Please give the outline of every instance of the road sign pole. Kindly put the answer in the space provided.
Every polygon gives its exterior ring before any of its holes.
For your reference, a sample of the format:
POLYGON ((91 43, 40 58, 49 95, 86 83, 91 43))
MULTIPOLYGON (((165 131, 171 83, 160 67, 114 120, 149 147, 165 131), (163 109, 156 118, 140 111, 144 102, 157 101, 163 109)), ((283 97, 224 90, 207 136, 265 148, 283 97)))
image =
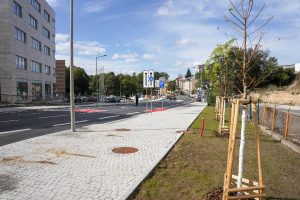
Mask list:
POLYGON ((152 87, 151 90, 151 98, 150 96, 151 100, 151 115, 152 113, 152 87))
MULTIPOLYGON (((148 110, 148 102, 146 100, 146 113, 148 110)), ((146 89, 146 97, 147 95, 147 87, 146 89)))

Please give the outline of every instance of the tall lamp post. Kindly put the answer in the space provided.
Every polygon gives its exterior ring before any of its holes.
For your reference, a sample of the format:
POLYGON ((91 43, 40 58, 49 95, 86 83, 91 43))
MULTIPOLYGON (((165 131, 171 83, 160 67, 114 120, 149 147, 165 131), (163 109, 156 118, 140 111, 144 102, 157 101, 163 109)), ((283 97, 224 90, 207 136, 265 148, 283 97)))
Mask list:
POLYGON ((74 100, 74 83, 73 66, 73 0, 70 0, 70 107, 71 125, 71 131, 74 132, 75 132, 75 117, 74 100))
MULTIPOLYGON (((96 83, 96 92, 98 87, 97 101, 97 106, 98 108, 99 100, 100 86, 100 76, 98 80, 96 83)), ((97 56, 96 59, 96 78, 98 73, 97 64, 98 58, 104 57, 108 55, 100 55, 102 56, 97 56)))

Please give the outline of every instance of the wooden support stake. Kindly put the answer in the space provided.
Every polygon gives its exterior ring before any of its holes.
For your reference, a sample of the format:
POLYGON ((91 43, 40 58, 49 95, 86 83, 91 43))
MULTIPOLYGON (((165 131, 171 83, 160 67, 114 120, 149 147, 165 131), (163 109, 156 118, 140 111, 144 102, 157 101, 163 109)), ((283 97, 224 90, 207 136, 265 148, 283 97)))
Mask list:
POLYGON ((244 191, 259 190, 265 189, 265 186, 253 186, 249 187, 235 188, 229 189, 229 192, 235 192, 244 191))
POLYGON ((275 129, 275 120, 276 108, 276 104, 273 110, 272 120, 272 124, 271 127, 272 125, 271 129, 274 133, 275 129))
MULTIPOLYGON (((258 171, 259 180, 253 187, 250 183, 250 180, 244 179, 248 181, 248 185, 244 185, 240 188, 230 188, 231 184, 231 179, 236 177, 232 175, 232 168, 234 156, 235 150, 234 152, 235 147, 238 121, 240 103, 245 104, 245 101, 239 101, 239 99, 235 99, 232 104, 233 106, 231 113, 233 113, 233 117, 231 116, 230 132, 228 148, 227 165, 226 172, 224 176, 224 184, 222 200, 235 199, 244 199, 259 198, 260 200, 264 200, 266 195, 265 194, 265 187, 263 183, 262 168, 260 149, 259 139, 258 118, 256 102, 252 101, 252 107, 254 127, 254 132, 256 140, 256 152, 258 171), (244 191, 242 195, 234 196, 229 195, 230 192, 238 192, 240 191, 244 191)), ((253 184, 254 185, 254 181, 253 184)))
POLYGON ((285 139, 287 140, 288 136, 289 126, 290 110, 290 108, 289 108, 287 113, 286 116, 285 132, 284 135, 285 139))
POLYGON ((265 119, 267 107, 265 102, 264 109, 262 119, 262 126, 265 126, 265 119))
MULTIPOLYGON (((258 126, 256 104, 253 104, 252 109, 253 109, 254 119, 254 132, 256 140, 257 159, 258 165, 259 180, 258 183, 259 181, 259 186, 262 186, 263 184, 262 168, 261 157, 260 149, 259 138, 259 131, 258 126)), ((260 194, 264 193, 264 190, 262 190, 261 189, 260 194)))
POLYGON ((232 134, 231 132, 230 137, 228 149, 228 156, 226 172, 225 176, 226 180, 226 181, 223 194, 223 200, 227 200, 228 198, 228 192, 230 187, 230 183, 232 174, 232 167, 234 155, 235 144, 236 140, 237 126, 238 122, 239 106, 239 100, 236 100, 234 112, 234 117, 232 129, 232 134))
POLYGON ((230 196, 229 195, 228 200, 232 200, 245 199, 251 199, 259 197, 261 199, 266 197, 266 195, 264 194, 253 194, 249 195, 245 195, 235 196, 230 196))

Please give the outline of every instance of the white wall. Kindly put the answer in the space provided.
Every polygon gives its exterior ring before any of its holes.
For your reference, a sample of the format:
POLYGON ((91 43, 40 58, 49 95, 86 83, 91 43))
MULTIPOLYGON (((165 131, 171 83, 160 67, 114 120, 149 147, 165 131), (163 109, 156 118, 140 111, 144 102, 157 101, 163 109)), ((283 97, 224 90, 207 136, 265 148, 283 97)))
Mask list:
POLYGON ((295 72, 300 72, 300 63, 296 63, 295 66, 295 72))

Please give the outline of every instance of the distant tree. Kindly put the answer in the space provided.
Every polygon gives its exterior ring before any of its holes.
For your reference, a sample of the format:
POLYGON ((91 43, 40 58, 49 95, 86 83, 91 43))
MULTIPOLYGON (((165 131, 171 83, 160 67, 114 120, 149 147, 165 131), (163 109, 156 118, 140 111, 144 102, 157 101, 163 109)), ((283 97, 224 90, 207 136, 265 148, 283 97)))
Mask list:
MULTIPOLYGON (((75 95, 87 95, 89 90, 90 83, 90 78, 86 73, 84 69, 79 67, 74 66, 73 73, 74 71, 74 91, 75 95)), ((70 68, 66 68, 65 73, 66 92, 69 93, 70 91, 70 68)))
POLYGON ((185 78, 191 78, 192 76, 190 69, 188 68, 187 72, 186 73, 185 78))
POLYGON ((174 92, 176 89, 176 80, 173 80, 168 82, 168 87, 167 87, 169 91, 170 91, 174 92))

